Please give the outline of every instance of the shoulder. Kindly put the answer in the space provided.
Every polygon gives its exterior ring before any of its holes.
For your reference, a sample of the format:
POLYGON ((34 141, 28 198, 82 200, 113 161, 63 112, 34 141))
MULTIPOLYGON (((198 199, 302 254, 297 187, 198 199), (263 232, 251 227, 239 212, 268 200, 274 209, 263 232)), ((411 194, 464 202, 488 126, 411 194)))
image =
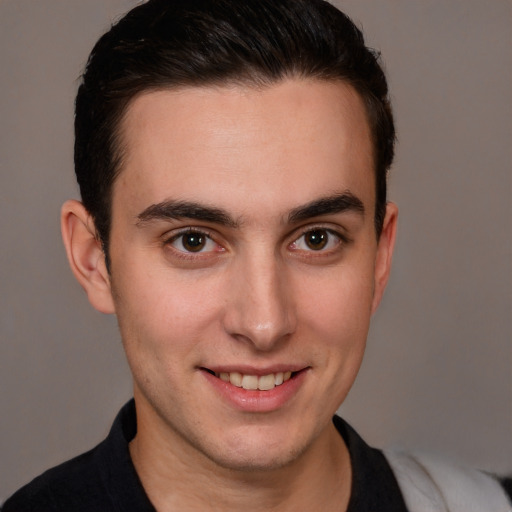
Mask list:
POLYGON ((352 485, 348 511, 364 512, 368 511, 391 512, 407 512, 400 488, 388 461, 380 450, 369 446, 349 424, 336 415, 333 420, 335 426, 342 437, 349 451, 352 470, 352 485))
POLYGON ((420 510, 455 512, 512 512, 512 505, 505 485, 492 475, 473 469, 464 467, 440 458, 425 454, 414 454, 397 451, 385 450, 384 453, 396 477, 408 508, 412 512, 420 510))
POLYGON ((113 508, 113 503, 140 503, 138 510, 151 510, 130 458, 128 443, 136 433, 136 416, 134 403, 132 399, 119 412, 106 439, 91 450, 47 471, 23 487, 4 503, 1 512, 70 512, 104 512, 113 508))
POLYGON ((82 510, 94 510, 96 503, 98 506, 97 510, 101 510, 101 506, 95 502, 99 496, 98 490, 101 486, 101 480, 98 473, 96 459, 98 447, 92 450, 72 459, 45 472, 20 489, 3 504, 2 512, 29 512, 33 511, 42 512, 72 510, 78 512, 82 510))

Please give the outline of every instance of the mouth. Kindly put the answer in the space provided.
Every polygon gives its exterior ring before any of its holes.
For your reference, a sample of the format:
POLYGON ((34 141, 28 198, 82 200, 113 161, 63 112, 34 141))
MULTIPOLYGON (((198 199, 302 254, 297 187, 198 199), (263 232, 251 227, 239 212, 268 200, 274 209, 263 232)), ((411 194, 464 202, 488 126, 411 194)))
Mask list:
POLYGON ((280 364, 273 367, 266 366, 266 368, 247 366, 198 367, 210 385, 207 389, 213 390, 215 395, 220 396, 229 407, 244 413, 268 413, 280 410, 290 405, 304 384, 307 373, 311 370, 311 366, 280 364))
POLYGON ((242 388, 246 390, 250 390, 269 391, 293 378, 304 370, 296 371, 290 371, 270 373, 265 375, 256 375, 246 374, 234 371, 232 372, 216 372, 207 368, 203 368, 203 370, 225 382, 230 384, 238 388, 242 388))

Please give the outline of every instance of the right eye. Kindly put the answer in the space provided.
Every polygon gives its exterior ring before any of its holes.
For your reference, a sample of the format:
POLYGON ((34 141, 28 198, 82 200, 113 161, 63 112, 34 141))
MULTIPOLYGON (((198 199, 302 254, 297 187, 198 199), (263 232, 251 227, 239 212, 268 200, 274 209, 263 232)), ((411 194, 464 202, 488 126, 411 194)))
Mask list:
POLYGON ((214 252, 219 250, 220 246, 216 243, 204 232, 193 230, 189 230, 178 234, 171 238, 170 243, 171 246, 178 251, 186 253, 195 253, 214 252))
POLYGON ((329 229, 318 227, 306 231, 290 245, 290 249, 294 251, 313 252, 325 252, 334 251, 342 246, 342 240, 340 235, 331 229, 329 229))

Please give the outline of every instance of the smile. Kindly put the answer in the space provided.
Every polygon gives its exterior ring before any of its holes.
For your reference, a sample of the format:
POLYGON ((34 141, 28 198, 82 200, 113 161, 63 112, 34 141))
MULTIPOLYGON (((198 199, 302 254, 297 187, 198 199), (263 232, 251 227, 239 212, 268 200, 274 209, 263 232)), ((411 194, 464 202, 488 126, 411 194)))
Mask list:
POLYGON ((282 408, 292 400, 301 388, 311 367, 309 366, 280 364, 273 367, 257 368, 243 365, 239 366, 208 368, 203 366, 198 368, 216 394, 220 395, 229 406, 245 413, 268 413, 282 408))
POLYGON ((290 379, 292 375, 292 371, 287 371, 285 372, 278 372, 260 376, 254 375, 244 374, 237 372, 232 372, 228 373, 224 372, 219 373, 215 373, 215 376, 219 378, 224 382, 228 382, 237 387, 247 390, 256 390, 267 391, 279 386, 290 379))

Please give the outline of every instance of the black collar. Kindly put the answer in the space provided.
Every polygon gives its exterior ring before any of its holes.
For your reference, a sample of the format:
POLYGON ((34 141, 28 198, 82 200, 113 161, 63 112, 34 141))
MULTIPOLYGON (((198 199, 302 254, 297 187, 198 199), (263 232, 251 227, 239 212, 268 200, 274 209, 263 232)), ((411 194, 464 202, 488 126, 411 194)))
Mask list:
MULTIPOLYGON (((353 473, 351 496, 347 512, 407 512, 399 487, 390 467, 381 451, 368 446, 356 432, 341 417, 335 416, 333 422, 346 444, 350 454, 353 473)), ((97 449, 98 462, 102 461, 101 473, 103 482, 118 510, 123 511, 155 512, 140 482, 130 457, 128 444, 136 435, 136 418, 134 401, 130 400, 123 408, 118 415, 106 440, 97 449)))
POLYGON ((348 448, 350 454, 352 469, 352 484, 351 495, 347 512, 408 512, 395 477, 387 461, 381 451, 368 446, 362 438, 341 418, 335 415, 333 422, 348 448))

